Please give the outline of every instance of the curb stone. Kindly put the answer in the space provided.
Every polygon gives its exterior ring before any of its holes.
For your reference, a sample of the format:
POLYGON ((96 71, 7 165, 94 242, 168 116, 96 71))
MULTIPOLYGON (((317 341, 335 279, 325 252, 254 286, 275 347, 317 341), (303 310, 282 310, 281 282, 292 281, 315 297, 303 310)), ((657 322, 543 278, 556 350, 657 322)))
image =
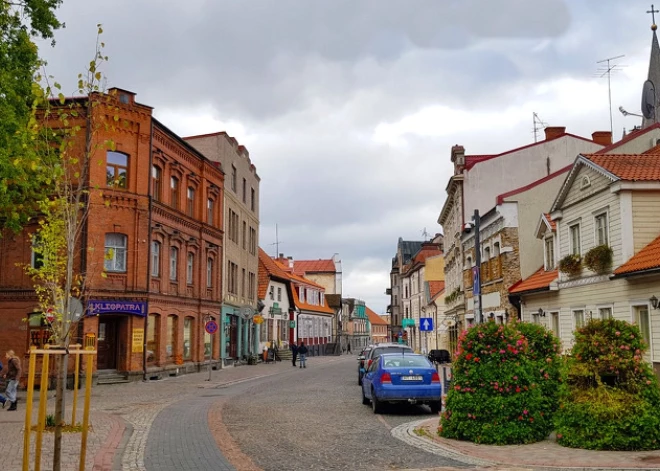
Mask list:
POLYGON ((453 459, 460 462, 470 465, 486 467, 497 467, 501 470, 532 470, 555 471, 635 471, 657 469, 655 468, 640 468, 636 467, 628 468, 590 467, 579 466, 573 467, 557 467, 537 465, 529 465, 509 464, 472 457, 445 446, 422 435, 417 435, 414 430, 429 419, 424 419, 403 424, 393 428, 391 431, 392 436, 404 442, 430 453, 453 459))

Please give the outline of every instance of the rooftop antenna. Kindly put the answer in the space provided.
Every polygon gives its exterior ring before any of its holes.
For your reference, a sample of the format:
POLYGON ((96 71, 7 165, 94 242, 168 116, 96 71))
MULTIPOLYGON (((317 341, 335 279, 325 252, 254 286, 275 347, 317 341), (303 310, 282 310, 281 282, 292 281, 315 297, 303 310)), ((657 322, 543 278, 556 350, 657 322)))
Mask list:
POLYGON ((430 238, 430 234, 427 231, 425 226, 421 234, 424 238, 425 242, 430 238))
POLYGON ((534 142, 537 143, 538 141, 538 133, 547 126, 547 123, 543 122, 540 118, 536 112, 533 112, 533 124, 534 142))
POLYGON ((278 226, 276 223, 276 240, 275 242, 270 244, 271 246, 275 246, 276 251, 275 258, 277 259, 279 256, 279 246, 282 242, 279 240, 278 233, 278 226))
POLYGON ((601 78, 607 75, 608 83, 609 114, 610 118, 610 132, 613 133, 613 119, 612 108, 611 85, 611 76, 612 72, 618 71, 622 67, 626 67, 621 65, 613 63, 613 61, 623 58, 626 55, 620 55, 608 58, 595 62, 598 64, 604 64, 599 66, 597 72, 601 78))

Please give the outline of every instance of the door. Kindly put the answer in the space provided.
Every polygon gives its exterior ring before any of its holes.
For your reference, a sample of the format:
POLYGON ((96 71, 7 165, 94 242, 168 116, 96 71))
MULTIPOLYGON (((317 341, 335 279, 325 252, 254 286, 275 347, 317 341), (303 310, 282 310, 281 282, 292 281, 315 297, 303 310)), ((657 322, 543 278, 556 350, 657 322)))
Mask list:
POLYGON ((113 369, 117 369, 117 319, 100 317, 97 341, 97 370, 113 369))
POLYGON ((237 346, 238 342, 238 318, 235 316, 230 316, 230 323, 229 346, 229 358, 238 358, 237 346))

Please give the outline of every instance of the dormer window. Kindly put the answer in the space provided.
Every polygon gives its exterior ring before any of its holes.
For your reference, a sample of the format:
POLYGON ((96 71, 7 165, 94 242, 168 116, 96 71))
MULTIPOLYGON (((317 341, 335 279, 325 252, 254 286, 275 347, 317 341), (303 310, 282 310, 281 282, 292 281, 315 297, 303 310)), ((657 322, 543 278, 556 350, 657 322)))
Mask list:
POLYGON ((550 271, 555 268, 554 245, 554 237, 549 237, 544 240, 545 248, 545 270, 550 271))

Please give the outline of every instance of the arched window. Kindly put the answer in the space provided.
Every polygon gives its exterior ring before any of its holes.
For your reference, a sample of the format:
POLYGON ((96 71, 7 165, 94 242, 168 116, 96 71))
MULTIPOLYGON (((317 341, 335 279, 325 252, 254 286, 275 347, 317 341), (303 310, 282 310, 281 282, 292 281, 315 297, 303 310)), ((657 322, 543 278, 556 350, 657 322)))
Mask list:
POLYGON ((179 209, 179 204, 180 204, 179 200, 180 196, 179 182, 178 178, 174 177, 170 177, 170 205, 175 209, 179 209))
POLYGON ((161 201, 162 197, 162 169, 154 164, 152 167, 152 186, 153 198, 157 201, 161 201))
POLYGON ((195 201, 195 188, 191 187, 187 187, 187 206, 186 211, 188 216, 193 217, 194 217, 195 201))
POLYGON ((117 233, 107 233, 105 236, 105 248, 104 266, 107 272, 126 272, 127 239, 127 236, 117 233))
POLYGON ((113 151, 107 151, 106 156, 107 184, 108 187, 123 188, 127 188, 128 172, 128 156, 122 153, 113 151))

